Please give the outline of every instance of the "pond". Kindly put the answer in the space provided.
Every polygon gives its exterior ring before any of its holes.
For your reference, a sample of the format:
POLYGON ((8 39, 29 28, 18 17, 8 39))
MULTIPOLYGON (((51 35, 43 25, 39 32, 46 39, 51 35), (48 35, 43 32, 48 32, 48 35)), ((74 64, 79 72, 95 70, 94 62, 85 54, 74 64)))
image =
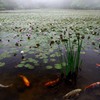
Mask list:
MULTIPOLYGON (((90 84, 100 81, 100 25, 100 11, 94 11, 66 10, 33 10, 29 11, 5 11, 0 12, 0 83, 0 96, 1 100, 7 100, 5 99, 16 100, 30 100, 42 100, 40 99, 47 100, 64 100, 63 96, 68 93, 68 92, 77 88, 79 88, 83 89, 90 84), (79 72, 78 71, 77 81, 76 85, 66 84, 67 83, 63 80, 56 85, 52 87, 46 87, 45 84, 46 83, 53 80, 55 81, 58 77, 60 77, 62 70, 62 66, 60 65, 66 66, 67 62, 64 58, 61 58, 65 55, 64 51, 66 51, 62 44, 61 43, 60 47, 63 51, 64 52, 59 52, 59 46, 57 42, 62 39, 66 39, 67 38, 69 33, 74 37, 75 32, 76 33, 80 33, 83 37, 84 34, 84 36, 81 53, 82 64, 81 64, 79 72), (24 85, 23 78, 19 75, 25 76, 28 80, 30 82, 30 86, 28 87, 24 85), (5 87, 1 86, 2 85, 7 86, 9 87, 5 87)), ((99 100, 100 98, 100 86, 92 88, 91 87, 90 91, 82 91, 80 95, 77 97, 73 97, 69 99, 72 100, 99 100)), ((71 41, 75 40, 74 39, 73 37, 71 41)))

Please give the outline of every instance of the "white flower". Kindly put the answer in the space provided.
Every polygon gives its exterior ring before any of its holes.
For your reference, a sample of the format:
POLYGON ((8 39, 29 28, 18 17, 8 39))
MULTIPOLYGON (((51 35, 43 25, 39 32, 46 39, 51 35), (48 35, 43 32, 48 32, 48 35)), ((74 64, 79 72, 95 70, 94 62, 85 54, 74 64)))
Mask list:
POLYGON ((24 51, 19 52, 22 54, 24 54, 24 51))

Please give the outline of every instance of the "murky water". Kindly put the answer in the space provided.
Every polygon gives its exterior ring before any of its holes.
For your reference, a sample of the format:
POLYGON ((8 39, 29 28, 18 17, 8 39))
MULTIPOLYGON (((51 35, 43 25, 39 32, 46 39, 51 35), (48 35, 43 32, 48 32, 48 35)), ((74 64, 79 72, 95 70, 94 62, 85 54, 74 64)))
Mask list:
MULTIPOLYGON (((60 75, 61 74, 61 70, 54 67, 56 63, 57 64, 61 62, 60 61, 58 53, 59 49, 58 51, 55 45, 54 50, 53 47, 48 47, 48 43, 50 43, 49 38, 52 39, 50 38, 57 37, 53 39, 55 39, 59 37, 53 34, 57 32, 58 34, 62 33, 65 28, 67 28, 66 25, 71 26, 73 25, 74 28, 75 24, 78 27, 82 26, 83 30, 80 27, 80 32, 88 32, 89 35, 93 30, 97 32, 98 33, 100 32, 99 27, 99 11, 92 13, 92 11, 87 11, 85 14, 85 10, 79 14, 77 13, 81 11, 73 11, 73 14, 69 11, 68 12, 64 11, 60 11, 55 12, 47 11, 47 10, 44 12, 38 11, 25 14, 25 12, 24 11, 21 15, 21 11, 19 17, 19 12, 13 13, 14 12, 8 13, 3 12, 0 16, 1 20, 1 25, 2 25, 0 33, 0 39, 2 39, 2 41, 0 41, 0 54, 5 58, 0 58, 0 62, 4 62, 6 64, 2 67, 0 67, 0 84, 7 85, 13 84, 11 85, 13 86, 6 88, 0 87, 0 100, 63 100, 63 96, 70 91, 77 88, 81 88, 83 89, 88 85, 100 81, 100 67, 97 67, 96 64, 100 64, 100 50, 95 50, 91 49, 91 45, 90 44, 87 50, 86 48, 85 54, 81 54, 81 58, 83 62, 81 66, 81 70, 79 70, 79 72, 77 80, 77 83, 74 87, 70 84, 66 84, 64 80, 63 79, 60 83, 53 87, 48 88, 45 85, 46 82, 57 79, 60 75), (27 67, 18 67, 18 63, 19 64, 23 61, 28 61, 26 60, 30 61, 29 64, 33 64, 34 68, 31 69, 27 67), (23 75, 27 77, 31 84, 31 86, 27 88, 24 84, 22 80, 19 76, 19 75, 23 75), (25 51, 25 57, 26 58, 22 59, 22 54, 20 53, 22 50, 25 51), (16 46, 15 43, 19 40, 22 45, 23 46, 16 46), (32 35, 31 39, 29 41, 27 38, 27 33, 32 35), (46 32, 41 33, 41 29, 46 27, 46 32), (51 32, 51 31, 50 27, 54 24, 53 28, 55 29, 51 32), (36 44, 40 44, 40 48, 36 48, 36 44), (34 29, 30 31, 30 27, 31 25, 34 29), (50 37, 46 35, 47 33, 51 34, 50 37), (85 24, 84 25, 79 21, 83 21, 85 24), (23 29, 23 31, 19 32, 20 29, 23 29), (90 27, 86 29, 86 25, 90 27), (49 69, 45 67, 49 65, 49 69), (42 34, 39 37, 39 32, 42 34), (48 39, 45 41, 44 37, 48 39), (53 55, 55 52, 57 56, 53 55), (48 24, 48 23, 54 23, 49 25, 48 24), (93 23, 92 24, 91 17, 93 21, 93 23), (35 30, 37 26, 38 26, 37 30, 35 30), (71 16, 74 14, 75 14, 75 16, 71 16), (29 58, 34 58, 30 60, 29 58), (84 20, 85 20, 87 21, 85 23, 84 20), (72 20, 73 18, 73 22, 71 22, 72 20), (64 16, 61 15, 64 14, 64 16), (38 13, 41 12, 40 14, 38 13), (82 16, 83 18, 80 17, 82 16), (66 23, 64 22, 67 21, 66 23), (77 25, 76 23, 77 20, 77 25), (93 29, 90 28, 92 27, 93 29), (56 32, 53 31, 55 30, 56 32), (11 31, 13 32, 8 32, 11 31), (41 40, 42 42, 39 41, 41 40)), ((74 97, 69 100, 100 100, 100 87, 95 87, 87 91, 82 91, 80 95, 78 97, 74 97)), ((100 34, 95 37, 99 39, 98 44, 100 41, 100 34)), ((93 40, 92 38, 90 42, 93 40)))
MULTIPOLYGON (((82 67, 82 69, 79 73, 77 81, 77 85, 75 87, 69 86, 71 85, 66 85, 64 81, 63 81, 56 86, 52 88, 48 88, 44 86, 45 82, 56 79, 60 73, 60 71, 58 70, 53 69, 49 70, 40 68, 44 66, 41 66, 33 70, 28 70, 24 68, 18 68, 18 69, 13 67, 18 61, 19 63, 18 59, 15 59, 18 57, 14 57, 10 59, 4 60, 7 62, 7 66, 1 68, 0 73, 0 84, 6 84, 4 85, 13 84, 13 86, 8 88, 1 88, 0 86, 0 98, 3 98, 0 100, 5 100, 9 98, 11 100, 27 100, 27 98, 30 100, 42 100, 40 99, 47 100, 62 100, 64 95, 71 90, 75 89, 76 88, 83 88, 88 85, 95 82, 100 81, 100 68, 98 68, 96 67, 96 63, 99 63, 100 59, 100 55, 96 53, 92 50, 87 50, 85 55, 82 55, 83 62, 82 67), (22 86, 25 84, 23 84, 21 80, 20 80, 18 75, 20 75, 21 74, 27 76, 31 83, 31 87, 30 88, 26 88, 22 86), (21 87, 22 91, 20 89, 21 87)), ((75 99, 80 100, 88 99, 95 100, 99 100, 100 98, 100 88, 98 87, 99 88, 94 88, 89 91, 82 92, 80 96, 77 98, 75 99)))

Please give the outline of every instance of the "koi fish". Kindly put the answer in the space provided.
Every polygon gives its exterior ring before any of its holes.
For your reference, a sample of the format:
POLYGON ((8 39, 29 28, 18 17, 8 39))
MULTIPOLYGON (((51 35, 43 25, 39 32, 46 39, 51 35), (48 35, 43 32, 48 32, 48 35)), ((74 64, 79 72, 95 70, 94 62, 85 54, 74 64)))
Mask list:
POLYGON ((96 64, 97 67, 100 67, 100 64, 96 64))
POLYGON ((79 93, 83 90, 81 89, 77 89, 73 90, 69 92, 65 95, 62 97, 68 99, 69 97, 73 97, 74 96, 79 95, 79 93))
POLYGON ((19 77, 21 77, 23 79, 25 86, 29 87, 30 85, 30 83, 28 79, 23 75, 19 75, 19 77))
POLYGON ((50 81, 46 83, 45 84, 46 87, 51 87, 56 85, 60 80, 58 77, 56 80, 50 81))
POLYGON ((5 88, 11 87, 13 84, 7 85, 0 84, 0 87, 5 88))
POLYGON ((100 85, 100 82, 95 82, 97 83, 93 83, 87 86, 86 86, 84 90, 95 87, 100 85))

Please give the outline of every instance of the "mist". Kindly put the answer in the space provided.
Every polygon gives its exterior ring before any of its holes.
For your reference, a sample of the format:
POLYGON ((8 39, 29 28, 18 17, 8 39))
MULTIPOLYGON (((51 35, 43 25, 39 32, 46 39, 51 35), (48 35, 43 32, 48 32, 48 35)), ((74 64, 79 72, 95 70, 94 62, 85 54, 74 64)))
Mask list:
POLYGON ((100 9, 100 0, 0 0, 0 8, 4 8, 2 7, 9 9, 7 8, 20 9, 26 9, 41 8, 66 8, 71 9, 69 8, 74 9, 100 9))

